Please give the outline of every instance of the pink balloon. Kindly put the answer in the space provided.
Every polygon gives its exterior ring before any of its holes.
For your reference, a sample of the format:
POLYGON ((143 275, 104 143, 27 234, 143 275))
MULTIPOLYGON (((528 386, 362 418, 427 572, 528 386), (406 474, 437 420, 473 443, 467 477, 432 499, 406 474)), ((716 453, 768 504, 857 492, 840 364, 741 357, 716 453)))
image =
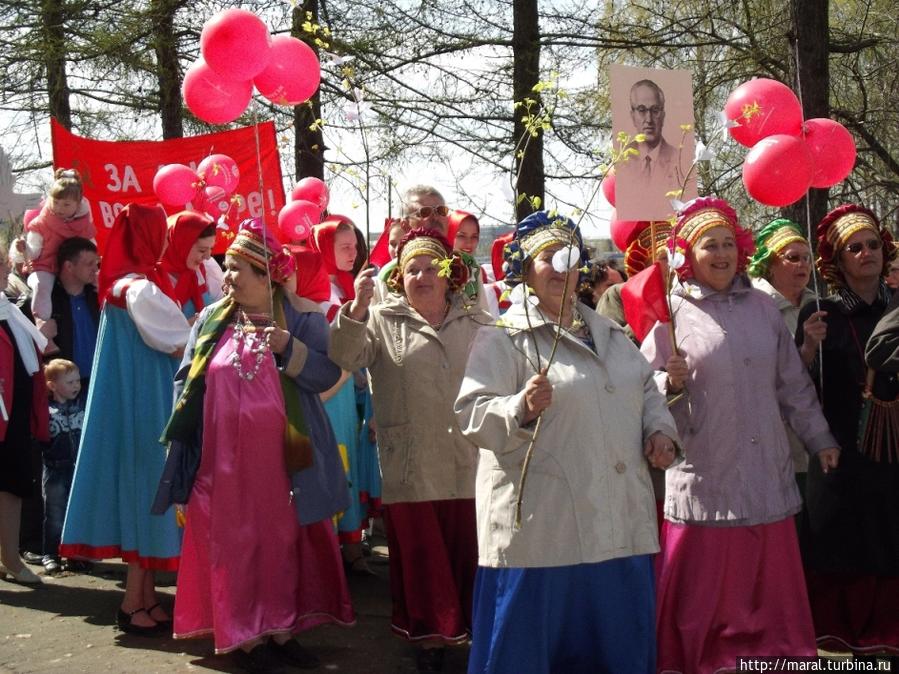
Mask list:
POLYGON ((197 173, 202 176, 208 186, 220 187, 229 195, 235 191, 239 185, 240 173, 236 162, 229 156, 222 154, 212 154, 203 159, 198 166, 197 173))
POLYGON ((198 177, 196 172, 188 166, 176 163, 162 166, 157 171, 153 180, 153 191, 163 204, 179 204, 183 205, 196 197, 198 177))
POLYGON ((217 219, 221 216, 227 214, 230 207, 230 201, 223 188, 216 186, 208 186, 203 189, 201 194, 193 202, 195 209, 203 212, 217 219))
POLYGON ((308 177, 300 180, 291 193, 291 199, 295 201, 303 200, 318 204, 322 212, 326 209, 329 203, 329 190, 326 184, 320 179, 313 177, 308 177))
POLYGON ((290 106, 302 103, 309 99, 318 88, 320 81, 320 65, 313 49, 300 40, 288 35, 278 35, 271 40, 271 59, 267 67, 252 80, 262 96, 277 104, 290 106))
POLYGON ((615 192, 616 181, 615 174, 611 173, 604 177, 601 183, 601 189, 604 196, 610 205, 615 206, 616 199, 615 192))
POLYGON ((640 221, 631 221, 619 220, 617 217, 617 211, 613 210, 611 215, 610 234, 613 242, 620 251, 625 251, 630 243, 631 243, 646 224, 640 221))
POLYGON ((39 215, 41 211, 40 207, 33 209, 28 209, 24 212, 23 219, 23 227, 27 227, 27 226, 33 219, 39 215))
POLYGON ((853 170, 856 157, 856 146, 851 134, 842 124, 826 118, 813 118, 805 122, 805 141, 814 161, 815 169, 810 186, 817 188, 825 188, 830 187, 844 180, 853 170))
POLYGON ((203 57, 212 69, 225 79, 241 82, 251 80, 266 68, 271 57, 270 48, 272 40, 267 27, 257 15, 250 11, 242 9, 226 9, 216 14, 204 24, 200 38, 200 48, 203 57))
POLYGON ((776 80, 760 78, 746 82, 733 91, 726 102, 724 111, 728 120, 735 121, 740 125, 728 129, 731 136, 738 142, 747 147, 753 147, 760 139, 777 134, 797 136, 801 133, 802 111, 798 98, 788 86, 776 80))
POLYGON ((211 124, 226 124, 236 119, 243 113, 250 101, 253 87, 251 81, 235 81, 224 79, 213 70, 202 59, 198 59, 185 74, 182 86, 182 92, 186 105, 196 117, 211 124))
POLYGON ((278 215, 278 222, 283 241, 287 242, 304 240, 310 235, 312 226, 320 222, 321 211, 318 205, 312 202, 304 200, 297 200, 286 204, 280 211, 278 215))
POLYGON ((799 200, 809 189, 814 171, 814 165, 811 153, 802 138, 783 134, 778 134, 761 139, 747 154, 742 169, 743 182, 750 196, 760 203, 771 206, 786 206, 799 200))

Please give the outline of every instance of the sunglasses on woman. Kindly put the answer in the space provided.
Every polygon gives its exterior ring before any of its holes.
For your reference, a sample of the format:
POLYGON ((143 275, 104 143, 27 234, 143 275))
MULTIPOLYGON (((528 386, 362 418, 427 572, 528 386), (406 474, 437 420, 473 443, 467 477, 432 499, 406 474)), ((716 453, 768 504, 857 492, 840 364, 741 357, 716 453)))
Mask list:
POLYGON ((443 204, 439 206, 433 207, 428 206, 420 208, 416 211, 409 214, 408 217, 418 219, 425 219, 433 215, 437 215, 445 218, 449 212, 449 208, 443 204))
POLYGON ((882 239, 870 239, 865 242, 857 242, 846 246, 845 250, 851 254, 856 255, 860 253, 866 247, 871 251, 875 251, 881 249, 883 245, 882 239))

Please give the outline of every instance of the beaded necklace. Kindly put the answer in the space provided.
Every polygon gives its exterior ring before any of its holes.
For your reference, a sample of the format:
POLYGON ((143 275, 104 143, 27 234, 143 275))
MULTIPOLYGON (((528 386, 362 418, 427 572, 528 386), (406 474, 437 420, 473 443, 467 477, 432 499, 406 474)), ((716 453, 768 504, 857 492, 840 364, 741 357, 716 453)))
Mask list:
MULTIPOLYGON (((229 359, 239 378, 249 382, 256 377, 265 359, 266 354, 270 352, 270 333, 263 332, 262 337, 258 337, 259 329, 243 309, 238 309, 232 337, 234 344, 234 351, 229 359), (243 370, 241 356, 246 350, 254 356, 253 370, 247 372, 243 370)), ((271 324, 271 319, 267 316, 255 316, 267 326, 271 324)))

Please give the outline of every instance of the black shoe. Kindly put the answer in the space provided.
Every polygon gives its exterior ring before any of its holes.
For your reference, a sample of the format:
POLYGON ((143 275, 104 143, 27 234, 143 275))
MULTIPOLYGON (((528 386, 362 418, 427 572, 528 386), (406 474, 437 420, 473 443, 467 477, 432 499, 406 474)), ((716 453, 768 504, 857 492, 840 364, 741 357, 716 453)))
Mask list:
POLYGON ((64 565, 64 570, 75 573, 81 573, 88 574, 94 569, 94 565, 91 561, 72 559, 66 559, 64 565))
POLYGON ((129 634, 140 636, 154 637, 162 635, 163 630, 158 623, 151 626, 142 626, 133 624, 132 617, 138 613, 142 612, 146 612, 146 609, 140 608, 127 613, 120 608, 117 614, 117 624, 120 630, 129 634))
POLYGON ((24 562, 28 564, 37 565, 42 565, 43 559, 43 555, 29 551, 24 551, 21 556, 24 562))
POLYGON ((270 645, 272 652, 284 662, 302 669, 313 669, 318 668, 321 664, 319 658, 309 651, 303 648, 293 637, 283 644, 279 644, 273 640, 270 645))
POLYGON ((280 660, 270 649, 268 643, 262 643, 254 647, 251 651, 247 652, 240 649, 236 650, 232 653, 235 663, 243 670, 252 674, 279 674, 284 671, 280 660))
POLYGON ((54 556, 47 555, 42 559, 42 564, 47 575, 55 575, 63 571, 63 569, 59 558, 54 556))
POLYGON ((443 668, 445 648, 440 647, 438 648, 423 648, 419 649, 416 658, 416 666, 418 672, 441 672, 443 668))

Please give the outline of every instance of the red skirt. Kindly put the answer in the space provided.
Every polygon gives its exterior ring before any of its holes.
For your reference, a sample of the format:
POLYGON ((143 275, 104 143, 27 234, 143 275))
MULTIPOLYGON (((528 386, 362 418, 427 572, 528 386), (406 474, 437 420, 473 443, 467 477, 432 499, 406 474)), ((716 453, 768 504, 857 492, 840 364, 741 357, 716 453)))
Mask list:
POLYGON ((751 655, 816 656, 816 646, 794 521, 790 517, 772 524, 738 527, 715 527, 675 524, 666 520, 662 526, 661 551, 657 559, 657 615, 658 671, 667 673, 710 674, 714 672, 736 670, 736 657, 751 655))
POLYGON ((389 552, 393 631, 411 641, 435 639, 451 644, 465 641, 471 633, 472 599, 477 563, 477 539, 475 505, 474 499, 394 503, 383 506, 389 552))
POLYGON ((807 571, 806 576, 815 629, 819 644, 823 649, 839 651, 848 650, 860 653, 878 653, 885 652, 899 654, 899 577, 857 576, 846 574, 829 574, 807 571))

